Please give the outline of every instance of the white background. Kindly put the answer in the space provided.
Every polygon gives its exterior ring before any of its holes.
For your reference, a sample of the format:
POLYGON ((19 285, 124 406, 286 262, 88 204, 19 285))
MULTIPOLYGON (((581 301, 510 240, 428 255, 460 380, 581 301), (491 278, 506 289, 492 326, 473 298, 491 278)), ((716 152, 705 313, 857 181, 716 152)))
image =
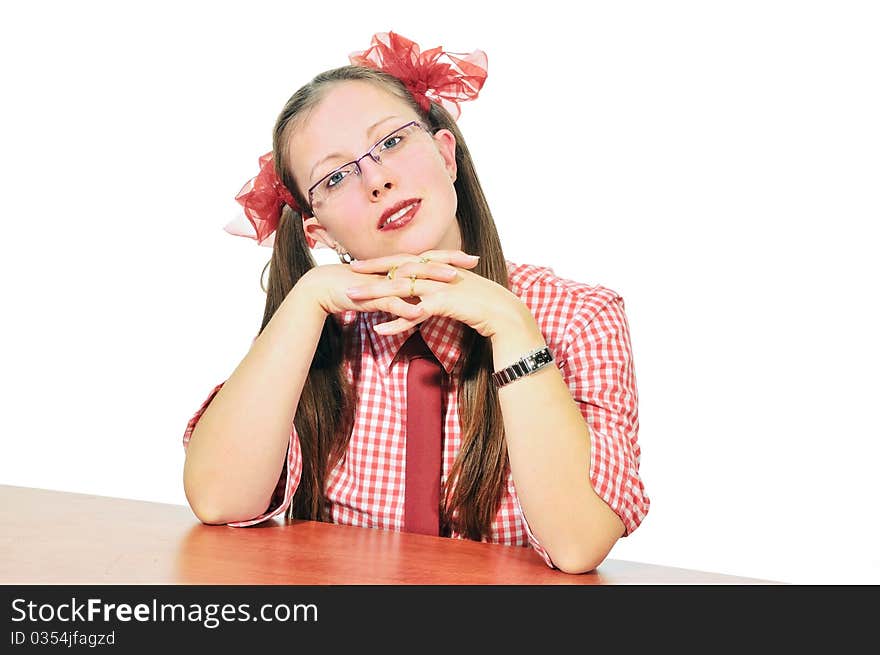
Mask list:
MULTIPOLYGON (((76 3, 48 2, 5 4, 0 17, 2 80, 0 171, 3 193, 2 449, 0 483, 185 504, 181 481, 184 425, 212 387, 227 377, 245 354, 260 325, 265 300, 258 279, 271 251, 221 230, 239 209, 233 198, 271 146, 271 125, 286 99, 317 72, 348 63, 348 52, 368 48, 373 32, 393 30, 422 44, 460 52, 483 48, 489 56, 489 78, 478 100, 464 105, 459 123, 476 160, 509 260, 550 266, 563 277, 612 287, 626 299, 640 396, 642 473, 653 507, 639 530, 616 546, 610 557, 797 583, 880 583, 877 471, 878 332, 876 228, 880 214, 880 50, 878 10, 872 2, 772 2, 478 3, 457 1, 430 4, 406 2, 76 3)), ((334 262, 333 252, 320 250, 319 263, 334 262)))

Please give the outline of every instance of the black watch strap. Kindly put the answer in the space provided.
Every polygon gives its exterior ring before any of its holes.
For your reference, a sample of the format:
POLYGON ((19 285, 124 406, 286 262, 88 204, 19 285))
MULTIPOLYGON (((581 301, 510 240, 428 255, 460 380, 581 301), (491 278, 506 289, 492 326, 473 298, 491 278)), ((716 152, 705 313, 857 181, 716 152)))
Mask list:
POLYGON ((493 373, 493 377, 496 387, 502 387, 520 378, 531 374, 553 362, 553 356, 548 346, 542 346, 528 353, 511 365, 493 373))

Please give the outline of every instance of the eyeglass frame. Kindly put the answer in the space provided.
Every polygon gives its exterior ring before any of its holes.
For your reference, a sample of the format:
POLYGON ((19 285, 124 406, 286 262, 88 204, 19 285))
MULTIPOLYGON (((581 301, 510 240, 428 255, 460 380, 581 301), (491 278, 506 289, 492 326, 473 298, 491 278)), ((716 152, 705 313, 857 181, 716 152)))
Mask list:
POLYGON ((412 125, 417 125, 424 130, 427 134, 432 135, 431 129, 419 120, 413 120, 395 129, 375 142, 367 152, 355 160, 347 162, 335 168, 327 174, 323 176, 313 185, 309 189, 307 193, 310 213, 314 216, 315 214, 312 204, 312 197, 314 189, 327 179, 342 169, 354 164, 356 168, 358 176, 362 179, 362 169, 359 162, 368 156, 381 166, 381 161, 372 156, 373 150, 383 142, 396 133, 412 125))

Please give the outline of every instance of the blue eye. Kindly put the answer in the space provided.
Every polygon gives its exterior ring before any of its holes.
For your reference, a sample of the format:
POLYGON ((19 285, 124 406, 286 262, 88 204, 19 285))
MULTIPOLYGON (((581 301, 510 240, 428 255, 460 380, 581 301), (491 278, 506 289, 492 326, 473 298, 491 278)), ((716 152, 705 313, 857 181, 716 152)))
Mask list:
POLYGON ((328 190, 333 190, 339 187, 344 181, 351 171, 347 169, 342 169, 335 172, 329 176, 323 185, 328 190))
POLYGON ((394 136, 390 137, 383 142, 383 149, 388 149, 393 148, 404 138, 398 134, 394 136))

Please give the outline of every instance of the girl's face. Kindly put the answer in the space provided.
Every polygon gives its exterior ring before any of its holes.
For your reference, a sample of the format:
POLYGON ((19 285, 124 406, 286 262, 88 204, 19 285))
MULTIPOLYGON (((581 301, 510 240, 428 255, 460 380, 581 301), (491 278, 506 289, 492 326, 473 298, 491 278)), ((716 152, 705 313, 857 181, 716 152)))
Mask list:
MULTIPOLYGON (((339 244, 356 259, 367 259, 400 253, 418 254, 433 249, 460 250, 461 238, 456 217, 457 197, 453 184, 457 171, 455 160, 455 137, 449 130, 441 130, 433 135, 417 128, 404 149, 390 156, 397 139, 391 139, 383 143, 389 154, 380 165, 369 156, 360 159, 361 175, 345 177, 346 188, 337 192, 332 201, 313 208, 316 215, 303 221, 307 234, 331 248, 339 244), (411 202, 419 203, 415 215, 398 229, 380 229, 386 211, 411 202)), ((369 82, 348 81, 334 84, 317 106, 294 127, 288 142, 287 161, 291 162, 292 173, 307 199, 309 189, 333 170, 360 157, 379 140, 409 122, 420 119, 405 102, 369 82)), ((335 174, 331 181, 340 180, 335 174)))

